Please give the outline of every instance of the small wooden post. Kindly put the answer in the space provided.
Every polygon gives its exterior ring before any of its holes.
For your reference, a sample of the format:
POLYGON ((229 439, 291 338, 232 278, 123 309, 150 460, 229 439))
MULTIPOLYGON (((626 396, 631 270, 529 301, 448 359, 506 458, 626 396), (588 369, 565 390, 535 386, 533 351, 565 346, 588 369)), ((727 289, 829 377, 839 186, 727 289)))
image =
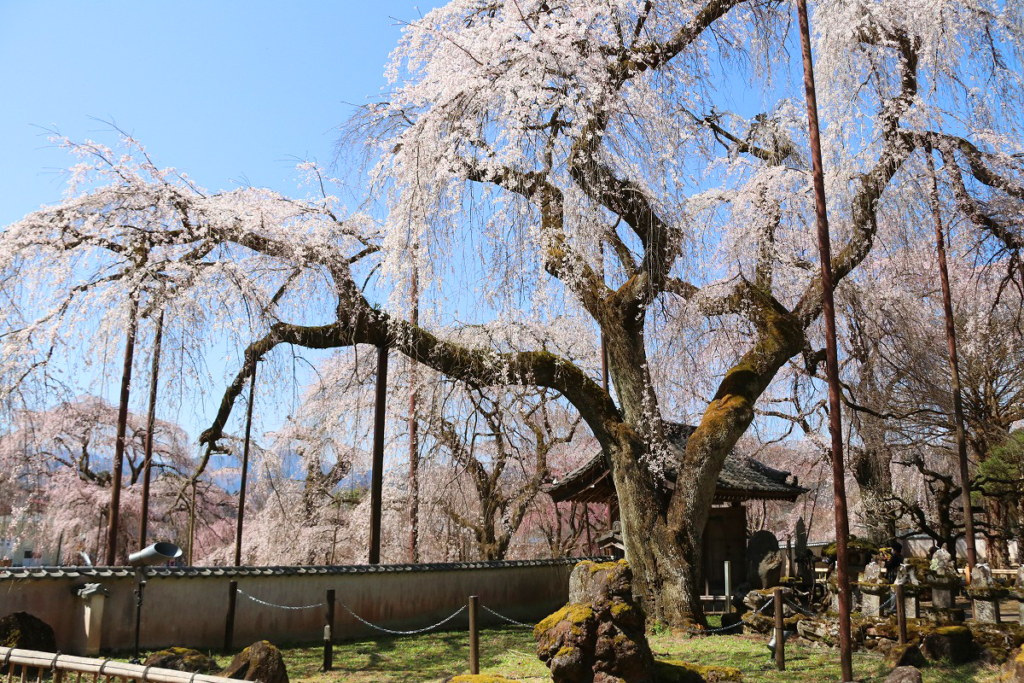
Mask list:
POLYGON ((469 657, 470 672, 473 676, 479 674, 479 638, 478 621, 477 617, 478 613, 478 596, 469 596, 468 606, 469 620, 469 646, 470 650, 469 657))
POLYGON ((726 598, 725 613, 727 614, 732 612, 732 588, 731 565, 731 561, 727 560, 723 562, 724 578, 724 590, 726 598))
POLYGON ((235 618, 238 581, 229 581, 229 595, 228 608, 226 617, 224 641, 224 652, 230 652, 233 648, 233 634, 235 618))
POLYGON ((784 624, 784 611, 783 592, 781 588, 776 588, 774 592, 775 638, 775 659, 777 670, 781 671, 785 671, 785 647, 784 624))
POLYGON ((896 613, 898 625, 899 644, 904 645, 908 643, 906 605, 904 601, 904 587, 900 584, 895 584, 895 591, 896 613))
POLYGON ((327 590, 326 601, 326 621, 324 629, 323 671, 327 672, 333 670, 333 638, 335 607, 335 589, 327 590))

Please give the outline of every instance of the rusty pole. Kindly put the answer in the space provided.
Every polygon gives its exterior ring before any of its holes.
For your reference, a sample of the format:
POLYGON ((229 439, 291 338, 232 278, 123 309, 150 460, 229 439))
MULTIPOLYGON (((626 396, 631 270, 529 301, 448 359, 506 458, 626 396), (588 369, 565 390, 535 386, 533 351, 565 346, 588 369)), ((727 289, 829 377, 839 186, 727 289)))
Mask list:
POLYGON ((239 496, 238 517, 237 522, 234 561, 236 567, 241 565, 241 557, 245 504, 250 446, 251 429, 257 364, 254 360, 252 374, 250 380, 250 387, 247 405, 246 420, 243 448, 243 457, 239 496))
POLYGON ((161 310, 156 322, 154 346, 151 370, 149 402, 145 442, 139 539, 139 550, 145 548, 147 543, 149 504, 153 443, 155 424, 155 409, 158 392, 158 382, 161 351, 164 314, 161 310))
MULTIPOLYGON (((418 543, 418 534, 419 518, 418 514, 419 500, 419 441, 418 437, 416 375, 416 362, 410 358, 410 391, 408 425, 409 431, 409 479, 410 511, 409 560, 411 564, 419 562, 418 543)), ((414 265, 411 278, 411 292, 412 306, 410 322, 415 328, 419 326, 418 285, 418 275, 414 265)))
POLYGON ((820 254, 823 309, 826 335, 826 354, 829 391, 829 423, 831 436, 837 555, 836 569, 839 594, 839 638, 842 681, 853 681, 850 611, 850 588, 847 544, 849 533, 843 453, 840 392, 834 304, 834 281, 832 269, 829 227, 827 214, 821 146, 806 0, 797 0, 797 7, 803 60, 804 78, 811 150, 817 233, 820 254))
POLYGON ((119 522, 119 507, 128 409, 134 349, 137 329, 138 299, 134 293, 130 298, 128 329, 126 338, 119 407, 117 421, 117 431, 111 488, 110 509, 108 519, 107 544, 105 562, 106 566, 115 566, 117 551, 117 538, 119 522))
POLYGON ((381 344, 378 348, 378 360, 376 385, 373 447, 371 473, 371 514, 369 564, 380 564, 382 490, 382 475, 384 448, 385 418, 387 382, 388 349, 386 344, 381 344))
POLYGON ((938 261, 942 290, 946 333, 952 389, 956 439, 964 510, 965 538, 967 548, 968 580, 976 562, 976 548, 971 497, 961 384, 958 362, 958 351, 949 277, 937 182, 931 145, 925 147, 927 164, 931 178, 930 201, 934 220, 938 261))

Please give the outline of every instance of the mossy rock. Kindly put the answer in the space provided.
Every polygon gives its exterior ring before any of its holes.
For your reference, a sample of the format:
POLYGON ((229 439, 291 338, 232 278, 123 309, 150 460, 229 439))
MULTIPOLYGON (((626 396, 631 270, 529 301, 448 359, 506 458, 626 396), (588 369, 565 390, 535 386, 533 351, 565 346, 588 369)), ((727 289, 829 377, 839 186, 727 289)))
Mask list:
MULTIPOLYGON (((876 555, 879 551, 879 546, 866 539, 862 539, 856 536, 851 535, 848 540, 847 545, 848 554, 852 555, 855 553, 866 553, 872 556, 876 555)), ((837 554, 837 544, 834 542, 827 545, 823 548, 823 555, 829 558, 835 558, 837 554)))
POLYGON ((1004 599, 1008 595, 1009 591, 1005 588, 997 587, 972 587, 968 586, 963 590, 967 595, 973 599, 978 600, 991 601, 1004 599))
POLYGON ((922 651, 931 662, 943 662, 947 661, 953 664, 960 664, 969 660, 974 655, 973 634, 968 627, 960 625, 940 626, 924 636, 922 643, 922 651))
POLYGON ((53 629, 44 621, 24 611, 19 611, 0 618, 0 646, 12 648, 49 652, 57 652, 55 635, 53 629))
POLYGON ((655 662, 656 679, 658 683, 740 683, 743 679, 741 671, 737 668, 718 666, 702 666, 678 660, 663 660, 655 662))
POLYGON ((534 638, 539 640, 543 634, 555 627, 560 622, 567 621, 574 626, 581 627, 587 622, 594 619, 595 615, 593 609, 589 606, 585 604, 569 604, 545 618, 534 627, 534 638))
POLYGON ((144 666, 187 672, 204 673, 218 671, 221 667, 215 660, 199 651, 193 649, 177 647, 173 647, 152 653, 143 663, 144 666))
POLYGON ((251 645, 238 654, 227 668, 218 675, 222 677, 264 683, 289 683, 287 671, 280 650, 268 641, 262 640, 251 645))

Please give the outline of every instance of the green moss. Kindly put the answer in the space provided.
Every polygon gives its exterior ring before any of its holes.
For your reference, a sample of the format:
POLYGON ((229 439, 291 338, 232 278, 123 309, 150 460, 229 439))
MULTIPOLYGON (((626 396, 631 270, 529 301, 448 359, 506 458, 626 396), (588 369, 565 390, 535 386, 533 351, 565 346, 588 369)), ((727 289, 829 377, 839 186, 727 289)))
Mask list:
POLYGON ((577 648, 570 646, 563 646, 556 652, 555 657, 562 657, 571 655, 577 648))
POLYGON ((616 618, 620 617, 629 612, 633 609, 630 605, 623 603, 614 603, 611 608, 611 612, 612 616, 616 618))
MULTIPOLYGON (((879 547, 867 540, 851 535, 849 538, 847 546, 848 552, 865 552, 873 555, 879 553, 879 547)), ((828 557, 832 558, 836 557, 837 551, 836 543, 834 542, 825 546, 823 550, 823 554, 828 557)))
POLYGON ((518 683, 512 679, 509 679, 499 675, 487 675, 481 674, 475 675, 469 674, 456 676, 450 679, 449 683, 518 683))
POLYGON ((970 630, 968 627, 960 625, 949 625, 935 628, 933 632, 938 635, 953 637, 970 637, 970 630))
POLYGON ((588 605, 582 604, 567 604, 567 605, 544 619, 534 628, 534 636, 539 639, 541 635, 555 626, 562 621, 567 621, 576 627, 581 625, 594 617, 594 612, 588 605))
POLYGON ((679 660, 664 660, 656 662, 656 672, 658 683, 727 683, 740 682, 744 679, 739 669, 720 666, 702 666, 679 660))

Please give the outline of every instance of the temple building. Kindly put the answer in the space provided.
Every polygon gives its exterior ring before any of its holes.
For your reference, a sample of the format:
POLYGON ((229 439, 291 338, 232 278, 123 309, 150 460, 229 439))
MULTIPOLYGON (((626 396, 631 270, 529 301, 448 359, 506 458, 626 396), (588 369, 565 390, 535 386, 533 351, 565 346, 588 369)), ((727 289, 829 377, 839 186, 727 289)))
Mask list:
MULTIPOLYGON (((806 491, 789 472, 774 469, 754 459, 734 453, 728 455, 718 478, 713 504, 702 540, 703 576, 707 594, 719 594, 724 588, 724 561, 731 561, 733 587, 747 580, 746 546, 747 536, 746 509, 743 503, 752 500, 772 500, 793 502, 806 491)), ((620 557, 624 551, 618 519, 618 505, 608 459, 603 451, 599 451, 582 465, 559 479, 552 481, 543 488, 556 504, 565 501, 608 505, 608 529, 596 540, 603 551, 620 557)), ((685 424, 665 423, 667 437, 684 453, 688 437, 697 429, 685 424)), ((666 472, 667 488, 673 488, 676 475, 675 469, 666 472)))

